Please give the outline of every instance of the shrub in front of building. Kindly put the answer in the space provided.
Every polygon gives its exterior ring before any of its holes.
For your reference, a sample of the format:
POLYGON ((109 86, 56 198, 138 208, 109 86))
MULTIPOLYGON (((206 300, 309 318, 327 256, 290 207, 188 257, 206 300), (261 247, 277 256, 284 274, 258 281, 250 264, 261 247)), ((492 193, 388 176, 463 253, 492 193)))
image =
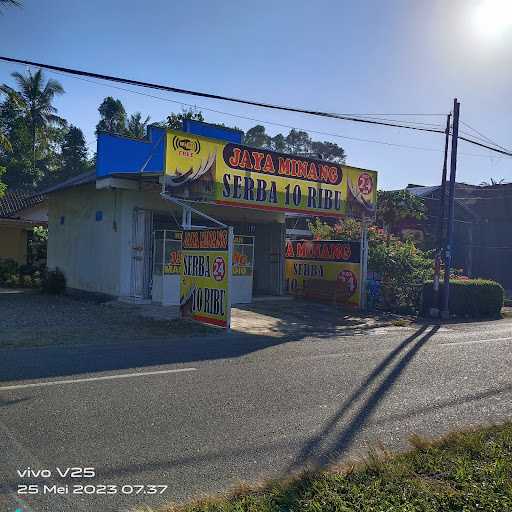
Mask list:
POLYGON ((54 270, 48 270, 43 276, 41 285, 43 293, 54 294, 59 294, 64 292, 66 287, 66 279, 63 273, 58 268, 54 270))
MULTIPOLYGON (((503 305, 504 297, 504 289, 500 284, 492 280, 478 279, 458 279, 450 281, 449 309, 451 314, 459 317, 476 318, 480 317, 495 318, 500 316, 503 305)), ((424 285, 423 292, 422 310, 424 315, 428 314, 430 308, 435 306, 435 295, 433 289, 433 281, 427 281, 424 285)), ((442 297, 443 283, 440 283, 440 293, 442 297)))

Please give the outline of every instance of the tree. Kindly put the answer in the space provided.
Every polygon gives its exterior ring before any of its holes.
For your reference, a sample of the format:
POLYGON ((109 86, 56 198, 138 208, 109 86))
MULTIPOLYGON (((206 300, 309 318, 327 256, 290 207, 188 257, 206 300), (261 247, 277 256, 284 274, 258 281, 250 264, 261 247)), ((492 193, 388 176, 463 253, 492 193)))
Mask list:
POLYGON ((376 211, 377 224, 381 225, 388 233, 400 220, 407 219, 413 219, 420 220, 424 218, 426 210, 422 199, 412 194, 406 190, 400 190, 398 191, 378 191, 377 196, 377 213, 376 211))
POLYGON ((346 155, 344 149, 335 143, 327 141, 322 142, 318 141, 311 141, 311 149, 314 154, 319 158, 323 159, 340 164, 344 164, 346 160, 346 155))
POLYGON ((261 125, 257 125, 245 132, 244 140, 244 144, 260 148, 264 148, 271 149, 271 138, 267 133, 266 135, 265 127, 261 125))
POLYGON ((4 196, 7 186, 6 188, 5 182, 4 184, 1 178, 5 172, 5 167, 0 166, 0 198, 4 196))
MULTIPOLYGON (((369 246, 368 265, 369 270, 377 273, 381 278, 381 304, 387 309, 399 312, 414 312, 420 309, 421 292, 424 281, 432 278, 434 265, 431 251, 424 251, 416 247, 412 240, 402 241, 396 237, 387 235, 384 230, 376 226, 370 226, 368 233, 369 246)), ((357 219, 349 218, 334 225, 330 225, 317 219, 313 222, 309 222, 308 226, 315 239, 334 240, 360 240, 361 224, 357 219)))
POLYGON ((503 179, 498 179, 490 178, 490 181, 482 181, 480 184, 480 186, 493 186, 506 184, 506 181, 503 179))
POLYGON ((99 107, 98 110, 100 114, 100 120, 97 125, 95 133, 97 134, 102 131, 123 135, 126 133, 127 125, 126 111, 121 101, 110 96, 108 96, 103 101, 99 107))
POLYGON ((141 139, 145 137, 148 124, 150 120, 150 116, 147 116, 143 121, 141 112, 136 112, 129 117, 127 124, 126 135, 132 137, 141 139))
POLYGON ((64 137, 61 156, 62 162, 61 172, 59 174, 59 178, 66 179, 77 175, 87 170, 88 169, 87 150, 86 142, 82 130, 79 128, 71 125, 68 131, 64 137))
POLYGON ((48 141, 48 133, 51 128, 55 126, 62 126, 66 123, 63 119, 56 115, 57 110, 52 104, 56 95, 64 94, 64 90, 59 82, 53 79, 48 79, 45 83, 45 76, 40 68, 34 75, 30 70, 24 75, 16 71, 11 74, 20 89, 16 90, 5 84, 1 86, 2 91, 12 97, 14 103, 21 113, 30 130, 31 144, 31 166, 33 175, 36 175, 36 152, 38 140, 43 144, 48 141))
POLYGON ((163 124, 167 128, 177 130, 182 130, 183 120, 188 119, 204 122, 204 118, 202 112, 194 108, 189 108, 187 109, 183 108, 181 113, 177 114, 175 113, 171 113, 163 124))
POLYGON ((286 137, 287 151, 291 153, 298 154, 304 154, 311 153, 311 140, 307 132, 299 130, 292 129, 286 137))

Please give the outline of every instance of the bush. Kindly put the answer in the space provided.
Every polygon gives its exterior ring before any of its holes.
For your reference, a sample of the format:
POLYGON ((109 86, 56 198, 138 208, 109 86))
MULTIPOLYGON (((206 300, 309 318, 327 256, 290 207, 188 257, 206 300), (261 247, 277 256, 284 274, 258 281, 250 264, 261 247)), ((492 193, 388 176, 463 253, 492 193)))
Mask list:
POLYGON ((42 291, 45 293, 54 294, 58 294, 63 293, 66 287, 66 279, 63 273, 62 273, 58 268, 52 271, 47 271, 44 275, 42 279, 42 291))
POLYGON ((17 276, 19 269, 19 265, 15 260, 11 259, 0 259, 0 283, 7 284, 7 281, 12 281, 12 276, 17 276))
MULTIPOLYGON (((369 244, 368 265, 368 270, 377 273, 381 278, 380 294, 378 306, 387 310, 400 313, 418 313, 420 309, 423 283, 433 277, 434 261, 431 252, 422 250, 415 245, 413 241, 402 241, 375 226, 370 226, 368 233, 369 244)), ((315 239, 360 240, 361 224, 357 219, 347 219, 341 223, 331 226, 315 218, 315 221, 308 224, 309 228, 313 234, 315 239)))
MULTIPOLYGON (((462 280, 451 280, 450 285, 449 308, 451 314, 462 317, 499 317, 503 306, 504 296, 504 291, 502 286, 498 283, 494 281, 481 279, 466 279, 462 280)), ((423 288, 423 298, 422 311, 424 315, 428 314, 430 307, 434 307, 434 302, 433 281, 427 281, 423 288)), ((443 287, 443 283, 440 283, 440 294, 442 294, 443 287)))

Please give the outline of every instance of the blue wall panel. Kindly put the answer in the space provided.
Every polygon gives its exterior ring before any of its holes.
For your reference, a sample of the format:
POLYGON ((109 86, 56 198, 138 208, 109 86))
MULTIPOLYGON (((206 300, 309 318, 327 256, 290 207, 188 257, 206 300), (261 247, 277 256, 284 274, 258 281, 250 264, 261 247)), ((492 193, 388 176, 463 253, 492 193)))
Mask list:
POLYGON ((197 135, 226 141, 236 144, 242 144, 243 131, 233 129, 189 119, 183 119, 183 131, 197 135))
POLYGON ((164 173, 164 168, 165 138, 166 130, 161 128, 150 126, 148 130, 148 135, 147 139, 141 140, 133 139, 117 135, 106 133, 98 133, 97 151, 96 174, 99 178, 119 173, 140 173, 147 160, 148 162, 144 169, 143 173, 164 173))

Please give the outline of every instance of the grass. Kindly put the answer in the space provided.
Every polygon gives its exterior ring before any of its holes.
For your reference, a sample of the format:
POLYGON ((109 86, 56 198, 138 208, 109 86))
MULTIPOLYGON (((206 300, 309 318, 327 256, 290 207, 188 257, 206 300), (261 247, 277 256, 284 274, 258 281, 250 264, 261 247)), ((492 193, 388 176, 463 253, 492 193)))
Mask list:
POLYGON ((502 425, 451 434, 441 440, 431 441, 416 437, 411 439, 414 449, 410 452, 392 455, 383 451, 372 451, 363 465, 305 473, 296 478, 272 482, 259 487, 247 488, 242 487, 229 496, 219 496, 182 505, 170 505, 158 510, 169 512, 349 512, 468 512, 472 511, 499 512, 512 511, 512 422, 502 425))

